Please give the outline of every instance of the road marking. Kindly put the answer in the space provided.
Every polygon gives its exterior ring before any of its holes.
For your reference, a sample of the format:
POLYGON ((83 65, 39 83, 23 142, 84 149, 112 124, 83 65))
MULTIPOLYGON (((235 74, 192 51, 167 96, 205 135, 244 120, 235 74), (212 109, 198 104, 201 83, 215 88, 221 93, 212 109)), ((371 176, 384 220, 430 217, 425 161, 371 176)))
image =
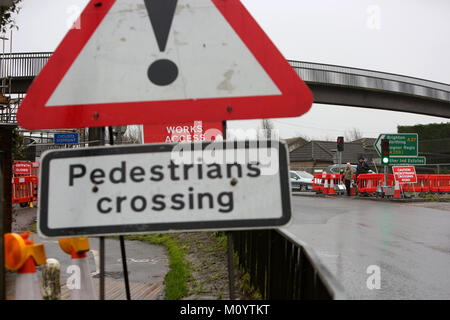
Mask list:
POLYGON ((336 258, 340 255, 336 254, 331 254, 317 251, 317 254, 320 256, 332 258, 336 258))
MULTIPOLYGON (((143 259, 127 258, 127 262, 140 263, 147 263, 154 264, 158 263, 161 259, 159 258, 147 259, 143 259)), ((122 259, 120 258, 116 261, 121 262, 122 262, 122 259)))

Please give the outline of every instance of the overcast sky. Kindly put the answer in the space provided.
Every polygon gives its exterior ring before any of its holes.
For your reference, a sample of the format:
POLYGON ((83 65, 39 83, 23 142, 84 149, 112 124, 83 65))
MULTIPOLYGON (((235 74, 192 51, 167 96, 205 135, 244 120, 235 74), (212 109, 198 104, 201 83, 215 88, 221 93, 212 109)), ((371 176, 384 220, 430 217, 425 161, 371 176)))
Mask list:
MULTIPOLYGON (((331 0, 241 0, 260 25, 287 59, 333 64, 388 72, 417 77, 450 84, 450 0, 331 0)), ((382 133, 396 132, 398 125, 407 125, 448 122, 448 119, 395 112, 339 106, 334 106, 314 104, 309 113, 297 118, 274 119, 274 124, 284 138, 300 135, 315 139, 334 139, 356 127, 365 137, 375 137, 382 133)), ((69 28, 69 24, 88 2, 87 0, 24 0, 16 21, 20 29, 13 34, 13 52, 54 51, 69 28)), ((257 128, 261 121, 234 121, 229 124, 229 128, 257 128)))

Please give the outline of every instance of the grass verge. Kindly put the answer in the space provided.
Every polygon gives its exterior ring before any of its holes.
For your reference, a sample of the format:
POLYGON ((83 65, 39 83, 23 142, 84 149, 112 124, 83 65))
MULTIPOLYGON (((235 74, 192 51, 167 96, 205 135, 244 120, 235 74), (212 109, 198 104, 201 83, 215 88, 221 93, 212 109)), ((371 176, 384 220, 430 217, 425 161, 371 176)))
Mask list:
POLYGON ((450 201, 450 197, 449 197, 446 195, 442 195, 430 193, 422 193, 418 195, 426 201, 437 202, 446 202, 450 201))
POLYGON ((125 240, 135 240, 149 243, 151 244, 162 245, 166 247, 169 255, 169 271, 166 275, 164 282, 165 288, 165 300, 178 300, 188 295, 188 288, 187 283, 191 276, 188 263, 185 259, 185 251, 183 246, 176 240, 174 235, 170 234, 148 234, 146 235, 133 235, 125 236, 125 240))

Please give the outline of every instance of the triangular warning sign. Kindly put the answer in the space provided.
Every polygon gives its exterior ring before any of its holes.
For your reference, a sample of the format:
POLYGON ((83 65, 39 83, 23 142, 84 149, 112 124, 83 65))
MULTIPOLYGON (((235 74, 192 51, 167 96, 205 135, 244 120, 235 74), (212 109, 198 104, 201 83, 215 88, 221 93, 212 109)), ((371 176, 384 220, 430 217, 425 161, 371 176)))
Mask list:
POLYGON ((308 111, 312 104, 312 93, 238 0, 91 0, 76 23, 81 27, 71 29, 29 89, 25 98, 18 111, 18 121, 21 126, 29 129, 91 127, 201 120, 214 121, 298 116, 308 111))

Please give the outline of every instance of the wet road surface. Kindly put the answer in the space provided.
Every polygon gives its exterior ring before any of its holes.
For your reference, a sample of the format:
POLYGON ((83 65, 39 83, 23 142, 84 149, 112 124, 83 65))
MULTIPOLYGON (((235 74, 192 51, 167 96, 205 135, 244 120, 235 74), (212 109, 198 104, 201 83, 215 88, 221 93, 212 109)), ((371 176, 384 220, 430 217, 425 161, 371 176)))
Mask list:
POLYGON ((348 298, 353 299, 450 299, 450 203, 436 209, 401 203, 394 203, 342 198, 320 198, 292 196, 293 218, 289 225, 281 229, 311 246, 324 264, 336 277, 344 287, 348 298), (373 271, 367 272, 367 268, 374 265, 380 269, 381 289, 369 289, 366 283, 370 276, 373 281, 373 271))

